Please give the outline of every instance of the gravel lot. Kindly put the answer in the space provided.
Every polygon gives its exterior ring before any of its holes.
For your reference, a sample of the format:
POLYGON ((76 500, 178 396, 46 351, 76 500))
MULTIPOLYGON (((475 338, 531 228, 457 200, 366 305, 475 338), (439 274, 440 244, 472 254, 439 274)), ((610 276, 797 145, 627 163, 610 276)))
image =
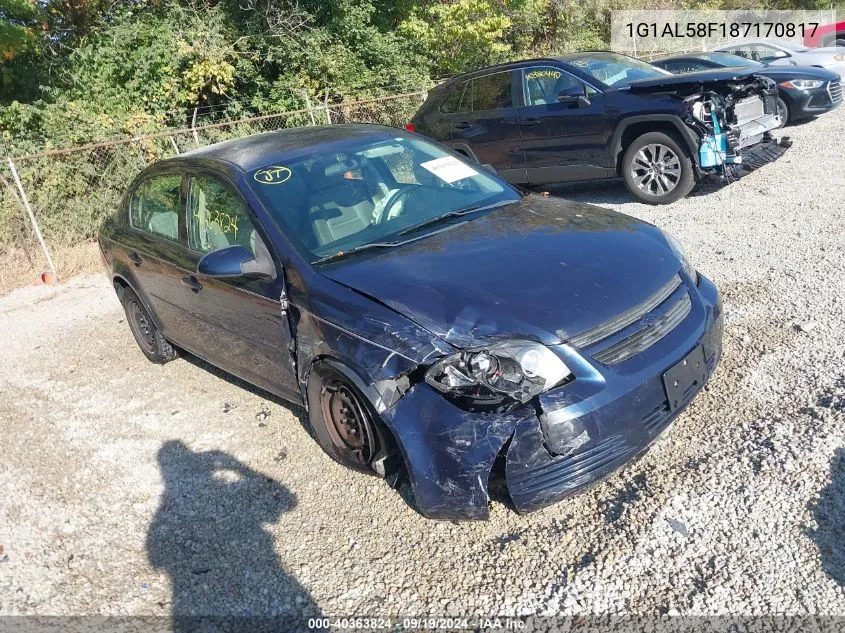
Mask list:
POLYGON ((344 470, 324 455, 302 426, 302 410, 268 398, 192 359, 182 359, 162 367, 149 364, 135 345, 113 292, 104 276, 80 277, 58 288, 30 287, 0 299, 0 614, 235 614, 317 612, 339 615, 662 613, 705 614, 845 614, 845 153, 845 107, 818 120, 788 129, 796 143, 781 159, 724 188, 710 185, 666 209, 632 204, 620 183, 568 188, 562 195, 609 206, 658 224, 681 238, 696 265, 720 286, 726 306, 725 354, 714 380, 647 457, 588 492, 531 515, 519 516, 497 503, 487 523, 437 523, 422 518, 406 502, 407 491, 394 491, 380 480, 344 470))

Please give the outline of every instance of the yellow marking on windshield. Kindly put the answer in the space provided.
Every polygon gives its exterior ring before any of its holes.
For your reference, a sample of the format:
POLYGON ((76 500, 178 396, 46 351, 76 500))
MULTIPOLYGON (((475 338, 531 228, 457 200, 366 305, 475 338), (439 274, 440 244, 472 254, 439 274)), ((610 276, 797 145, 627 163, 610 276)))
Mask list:
POLYGON ((254 174, 254 180, 263 184, 281 184, 289 180, 292 174, 291 170, 284 166, 269 166, 258 170, 254 174))

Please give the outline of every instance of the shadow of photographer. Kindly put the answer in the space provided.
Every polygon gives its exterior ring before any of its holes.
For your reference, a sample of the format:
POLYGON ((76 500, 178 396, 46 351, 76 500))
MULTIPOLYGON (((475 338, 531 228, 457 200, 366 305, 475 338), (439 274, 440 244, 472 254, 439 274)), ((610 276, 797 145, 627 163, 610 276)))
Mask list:
POLYGON ((256 624, 269 618, 276 630, 294 630, 284 624, 302 624, 311 616, 319 615, 319 610, 307 591, 283 568, 274 548, 273 537, 262 527, 296 506, 296 497, 282 484, 251 469, 227 453, 220 451, 195 452, 179 441, 168 441, 158 451, 158 460, 166 489, 149 531, 146 544, 151 565, 167 572, 172 582, 172 614, 176 630, 220 630, 217 620, 242 623, 253 629, 262 628, 256 624), (211 627, 200 625, 200 619, 211 627))

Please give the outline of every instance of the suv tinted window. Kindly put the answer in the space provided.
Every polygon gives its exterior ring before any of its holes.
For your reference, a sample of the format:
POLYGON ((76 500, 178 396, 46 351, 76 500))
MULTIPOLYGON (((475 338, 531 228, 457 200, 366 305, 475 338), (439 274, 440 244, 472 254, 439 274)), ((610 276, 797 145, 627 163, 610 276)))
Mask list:
POLYGON ((455 87, 442 103, 440 107, 440 112, 448 114, 460 111, 461 99, 469 82, 462 82, 455 87))
POLYGON ((477 111, 507 108, 512 106, 511 71, 506 71, 472 79, 472 111, 477 111))
POLYGON ((153 177, 146 180, 139 185, 133 194, 130 203, 130 220, 132 227, 175 241, 179 242, 178 223, 182 175, 163 175, 153 177))
POLYGON ((220 182, 207 177, 191 176, 190 183, 188 205, 188 229, 189 247, 196 252, 205 253, 237 244, 243 245, 255 255, 254 228, 246 209, 245 203, 220 182))

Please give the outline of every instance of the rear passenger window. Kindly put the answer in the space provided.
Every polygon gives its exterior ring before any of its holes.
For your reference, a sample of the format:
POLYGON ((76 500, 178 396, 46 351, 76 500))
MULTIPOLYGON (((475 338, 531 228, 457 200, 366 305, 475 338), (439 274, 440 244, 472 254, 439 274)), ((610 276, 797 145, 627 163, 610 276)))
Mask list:
POLYGON ((469 82, 462 82, 455 87, 442 103, 440 107, 440 112, 446 114, 458 112, 460 111, 461 99, 469 82))
POLYGON ((506 108, 512 107, 511 71, 508 71, 476 78, 472 80, 472 111, 479 111, 506 108))
POLYGON ((193 250, 204 254, 216 250, 238 244, 244 246, 255 255, 255 246, 254 241, 257 237, 243 201, 221 183, 211 178, 193 176, 190 180, 188 203, 188 229, 189 247, 193 250))
POLYGON ((132 227, 175 241, 179 241, 178 223, 182 175, 165 175, 150 178, 139 185, 132 196, 130 204, 130 219, 132 227))

